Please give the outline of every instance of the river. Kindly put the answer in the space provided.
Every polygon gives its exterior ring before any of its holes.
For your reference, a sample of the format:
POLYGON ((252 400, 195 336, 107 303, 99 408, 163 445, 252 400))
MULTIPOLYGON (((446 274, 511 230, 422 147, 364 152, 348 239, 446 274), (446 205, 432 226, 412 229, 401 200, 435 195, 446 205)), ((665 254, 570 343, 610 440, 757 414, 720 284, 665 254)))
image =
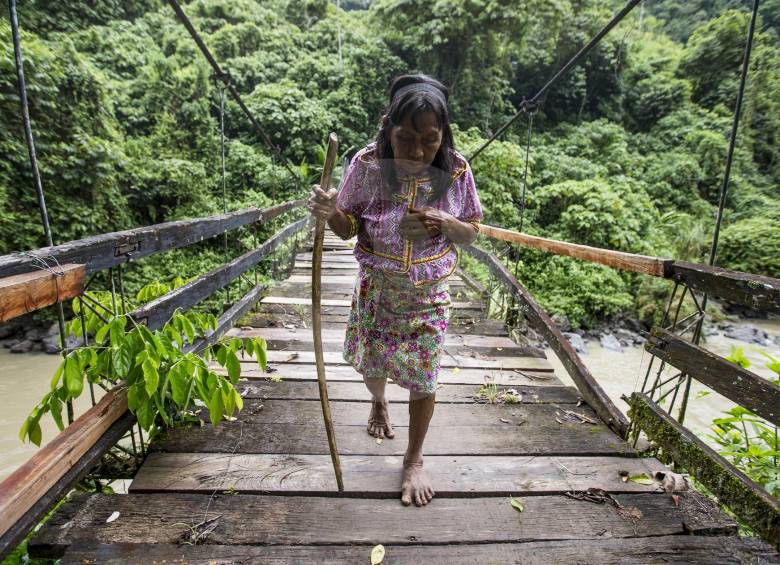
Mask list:
MULTIPOLYGON (((60 361, 59 356, 40 353, 12 354, 0 347, 0 479, 5 477, 36 452, 35 445, 21 443, 18 436, 20 426, 35 404, 49 390, 51 377, 60 361)), ((626 406, 620 397, 639 389, 649 357, 641 347, 626 347, 622 353, 603 349, 597 341, 587 341, 588 354, 581 356, 584 362, 616 405, 625 411, 626 406)), ((701 434, 707 432, 711 420, 733 404, 714 392, 705 396, 698 394, 706 388, 694 382, 686 424, 701 434)), ((764 367, 765 360, 758 351, 763 350, 780 359, 780 345, 763 347, 751 345, 716 334, 709 337, 705 347, 721 355, 729 355, 733 345, 744 347, 746 356, 753 362, 752 370, 765 377, 774 375, 764 367)), ((760 327, 772 336, 780 336, 780 320, 750 320, 752 325, 760 327)), ((44 442, 50 440, 58 430, 49 415, 41 419, 44 442)), ((572 384, 562 366, 553 353, 548 350, 546 354, 556 369, 556 373, 568 384, 572 384)), ((86 390, 75 407, 78 415, 89 407, 89 394, 86 390)))

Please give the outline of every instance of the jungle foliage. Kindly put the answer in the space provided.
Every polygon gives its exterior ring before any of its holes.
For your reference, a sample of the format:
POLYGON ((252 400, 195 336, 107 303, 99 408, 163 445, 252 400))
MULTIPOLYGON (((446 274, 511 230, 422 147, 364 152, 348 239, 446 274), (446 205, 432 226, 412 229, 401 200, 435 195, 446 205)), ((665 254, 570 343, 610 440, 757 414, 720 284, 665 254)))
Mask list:
MULTIPOLYGON (((657 2, 634 12, 550 93, 534 119, 523 228, 530 233, 615 249, 700 261, 708 256, 749 15, 742 3, 722 0, 715 2, 657 2)), ((375 133, 391 76, 416 69, 436 75, 449 85, 459 150, 468 156, 610 18, 618 2, 607 0, 388 0, 341 2, 346 11, 324 0, 196 0, 183 6, 263 127, 295 167, 311 173, 327 130, 338 132, 343 148, 360 149, 375 133)), ((92 234, 220 211, 219 88, 201 54, 165 2, 154 0, 76 2, 32 0, 19 6, 33 125, 55 239, 60 242, 92 234)), ((780 2, 768 1, 762 5, 717 264, 780 277, 780 154, 780 49, 777 36, 780 2)), ((588 325, 620 312, 637 312, 647 301, 640 279, 596 266, 528 251, 520 255, 521 277, 548 310, 567 314, 575 325, 588 325)), ((43 241, 21 124, 9 24, 4 17, 0 27, 0 150, 0 253, 41 246, 43 241)), ((305 191, 274 158, 231 99, 226 109, 228 207, 262 206, 305 191)), ((527 122, 522 118, 472 164, 489 224, 519 228, 527 122)), ((182 262, 198 260, 183 252, 182 262)))

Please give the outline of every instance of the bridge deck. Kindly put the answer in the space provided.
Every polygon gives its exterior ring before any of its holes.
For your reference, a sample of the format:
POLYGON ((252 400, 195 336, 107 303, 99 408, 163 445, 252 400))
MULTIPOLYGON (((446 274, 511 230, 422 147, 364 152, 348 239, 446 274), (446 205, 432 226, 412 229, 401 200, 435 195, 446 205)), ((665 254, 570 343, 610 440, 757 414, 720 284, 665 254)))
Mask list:
POLYGON ((512 343, 501 323, 484 318, 482 298, 456 276, 451 285, 456 307, 447 341, 442 383, 424 452, 438 495, 427 508, 403 507, 399 501, 401 458, 405 448, 408 419, 405 390, 388 385, 396 438, 379 442, 365 433, 369 398, 358 374, 341 360, 341 344, 357 266, 347 244, 328 234, 323 268, 324 340, 330 396, 344 474, 345 495, 337 493, 318 399, 309 316, 311 253, 299 253, 293 275, 270 292, 246 326, 233 330, 234 335, 264 336, 268 341, 272 374, 262 374, 247 360, 239 387, 246 406, 236 420, 213 427, 176 429, 156 441, 131 486, 129 495, 85 495, 61 508, 29 544, 31 555, 64 557, 63 563, 217 563, 232 562, 315 563, 368 562, 373 545, 386 545, 386 563, 420 563, 589 562, 593 563, 664 562, 726 563, 754 559, 772 563, 778 557, 764 543, 736 538, 736 525, 707 499, 697 493, 681 493, 678 504, 659 488, 621 480, 620 472, 651 475, 665 467, 654 458, 642 458, 601 423, 560 423, 559 410, 570 410, 597 421, 589 407, 579 406, 577 390, 563 385, 540 352, 512 343), (473 398, 488 376, 502 388, 514 388, 523 399, 517 404, 482 404, 473 398), (577 500, 564 493, 603 488, 623 507, 577 500), (523 499, 523 513, 510 505, 509 494, 523 499), (192 533, 206 533, 201 544, 186 544, 192 533), (118 519, 106 521, 116 511, 118 519))

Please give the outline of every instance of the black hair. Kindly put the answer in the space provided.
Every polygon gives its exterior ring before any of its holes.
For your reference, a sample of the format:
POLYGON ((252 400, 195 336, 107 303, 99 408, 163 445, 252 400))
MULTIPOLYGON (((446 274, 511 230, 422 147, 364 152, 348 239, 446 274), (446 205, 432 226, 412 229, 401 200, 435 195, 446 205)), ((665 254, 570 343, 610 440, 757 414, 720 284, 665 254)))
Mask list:
POLYGON ((385 190, 390 197, 397 188, 398 182, 397 173, 393 160, 394 156, 390 140, 390 132, 392 127, 401 123, 408 114, 414 123, 415 116, 424 112, 431 112, 435 115, 438 125, 442 132, 441 144, 431 165, 433 169, 433 188, 428 202, 432 203, 443 197, 452 182, 452 175, 454 168, 454 141, 450 125, 449 112, 447 104, 448 90, 441 82, 425 74, 404 74, 396 77, 392 80, 389 91, 389 103, 382 120, 376 140, 376 154, 379 160, 385 190))

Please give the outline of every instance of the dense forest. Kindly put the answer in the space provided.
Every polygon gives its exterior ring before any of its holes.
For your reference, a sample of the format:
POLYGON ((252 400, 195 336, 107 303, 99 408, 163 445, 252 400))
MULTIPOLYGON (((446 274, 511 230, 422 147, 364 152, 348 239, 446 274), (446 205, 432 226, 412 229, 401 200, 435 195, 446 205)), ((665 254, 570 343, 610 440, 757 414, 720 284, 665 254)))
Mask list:
MULTIPOLYGON (((524 232, 585 244, 696 261, 706 260, 714 225, 751 3, 733 0, 647 1, 601 42, 597 49, 550 92, 533 121, 524 232)), ((310 178, 328 130, 337 131, 345 149, 357 150, 374 137, 390 78, 414 69, 434 75, 450 86, 458 149, 467 156, 483 142, 623 5, 613 0, 393 0, 328 2, 324 0, 197 0, 183 6, 261 124, 294 167, 310 178)), ((175 219, 209 215, 221 210, 219 87, 201 54, 167 4, 158 0, 31 0, 20 3, 19 12, 33 124, 55 241, 175 219)), ((762 2, 717 265, 780 277, 780 147, 780 0, 762 2)), ((589 326, 621 312, 648 320, 656 314, 660 289, 653 283, 600 266, 528 251, 520 257, 520 277, 549 311, 566 314, 574 325, 589 326)), ((0 56, 0 254, 44 244, 21 123, 10 28, 5 13, 0 28, 3 44, 0 56)), ((226 107, 228 205, 232 210, 300 196, 307 191, 272 156, 233 101, 226 107)), ((472 163, 488 224, 518 229, 528 121, 524 117, 472 163)), ((157 276, 196 273, 204 267, 204 258, 178 251, 152 263, 157 276)))

